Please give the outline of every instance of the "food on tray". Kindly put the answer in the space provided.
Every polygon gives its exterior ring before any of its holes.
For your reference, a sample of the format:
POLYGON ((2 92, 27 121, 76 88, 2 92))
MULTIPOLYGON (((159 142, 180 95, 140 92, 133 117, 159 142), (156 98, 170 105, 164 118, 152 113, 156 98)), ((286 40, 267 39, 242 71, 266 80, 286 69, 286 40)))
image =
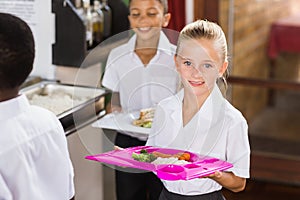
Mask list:
POLYGON ((179 159, 175 157, 163 158, 159 157, 152 162, 151 163, 156 165, 167 164, 172 164, 181 165, 190 163, 190 162, 183 160, 179 160, 179 159))
POLYGON ((166 154, 158 152, 153 152, 153 153, 156 157, 167 158, 174 157, 178 159, 178 160, 182 160, 189 161, 190 159, 190 154, 187 152, 181 152, 176 154, 170 155, 171 154, 166 154))
POLYGON ((115 150, 100 154, 87 156, 87 159, 95 161, 119 166, 132 168, 150 171, 154 172, 160 179, 172 181, 177 180, 189 180, 209 175, 210 174, 217 170, 222 171, 233 167, 232 164, 220 159, 208 156, 203 156, 196 153, 175 149, 163 148, 147 146, 138 146, 136 147, 132 147, 122 150, 115 150), (186 159, 190 160, 179 160, 180 157, 186 159))
POLYGON ((153 151, 155 152, 149 153, 147 150, 143 149, 138 153, 133 152, 132 154, 132 158, 135 160, 143 162, 147 162, 152 163, 157 165, 160 164, 185 164, 189 162, 190 160, 190 154, 186 152, 182 152, 175 154, 167 154, 159 152, 153 151))
POLYGON ((133 152, 132 154, 132 158, 135 160, 143 162, 150 162, 154 161, 157 157, 154 154, 150 153, 149 153, 145 150, 141 150, 140 153, 137 153, 133 152))
POLYGON ((155 112, 154 108, 146 108, 148 109, 144 109, 140 110, 140 114, 138 119, 134 120, 133 119, 133 124, 136 126, 148 128, 151 128, 153 119, 154 117, 154 112, 155 112))
POLYGON ((181 154, 178 159, 180 160, 184 160, 189 161, 190 159, 190 154, 186 152, 185 152, 181 154))

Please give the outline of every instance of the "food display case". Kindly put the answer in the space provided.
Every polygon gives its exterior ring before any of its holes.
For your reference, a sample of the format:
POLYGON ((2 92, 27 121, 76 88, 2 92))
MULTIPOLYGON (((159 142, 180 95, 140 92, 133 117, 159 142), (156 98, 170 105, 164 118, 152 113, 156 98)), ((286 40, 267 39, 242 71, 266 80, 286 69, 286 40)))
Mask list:
POLYGON ((70 134, 80 127, 84 126, 100 117, 101 117, 101 112, 104 116, 105 112, 105 96, 110 93, 106 89, 92 87, 75 85, 63 84, 58 82, 52 81, 42 81, 26 87, 21 89, 20 93, 25 94, 29 100, 30 104, 39 106, 47 109, 51 111, 56 114, 63 126, 65 131, 66 135, 70 134))

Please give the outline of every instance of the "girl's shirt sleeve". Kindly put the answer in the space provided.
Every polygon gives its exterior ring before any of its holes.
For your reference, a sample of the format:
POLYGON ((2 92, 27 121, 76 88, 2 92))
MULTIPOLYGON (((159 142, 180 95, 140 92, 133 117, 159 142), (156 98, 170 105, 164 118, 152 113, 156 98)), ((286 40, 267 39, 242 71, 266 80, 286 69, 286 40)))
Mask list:
POLYGON ((233 164, 233 168, 232 168, 228 171, 231 171, 237 176, 245 178, 249 178, 250 176, 250 148, 248 136, 248 127, 247 123, 245 119, 241 119, 243 120, 234 120, 235 122, 231 125, 229 129, 229 133, 227 143, 227 149, 226 153, 227 161, 233 164))

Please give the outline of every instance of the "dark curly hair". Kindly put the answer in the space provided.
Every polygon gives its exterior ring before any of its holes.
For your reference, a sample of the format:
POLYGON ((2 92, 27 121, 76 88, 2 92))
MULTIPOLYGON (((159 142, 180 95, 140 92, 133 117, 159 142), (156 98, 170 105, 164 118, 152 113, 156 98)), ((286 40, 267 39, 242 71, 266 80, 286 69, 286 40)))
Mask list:
MULTIPOLYGON (((168 0, 156 0, 161 3, 164 9, 164 14, 167 14, 168 12, 168 0)), ((129 7, 130 5, 130 4, 132 0, 129 0, 129 7)))
POLYGON ((0 90, 4 90, 16 88, 20 86, 26 79, 31 72, 33 67, 33 63, 35 55, 35 47, 34 40, 32 32, 30 28, 24 21, 17 17, 13 15, 6 13, 0 13, 0 90))

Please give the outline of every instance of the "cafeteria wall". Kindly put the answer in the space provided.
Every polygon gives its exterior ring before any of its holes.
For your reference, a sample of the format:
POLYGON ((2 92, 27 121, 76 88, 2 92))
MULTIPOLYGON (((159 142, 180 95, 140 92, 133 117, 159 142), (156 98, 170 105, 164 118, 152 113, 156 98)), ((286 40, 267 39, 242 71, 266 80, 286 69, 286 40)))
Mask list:
MULTIPOLYGON (((300 0, 219 0, 219 23, 224 29, 228 36, 228 18, 231 10, 233 14, 233 36, 232 55, 229 55, 231 64, 230 69, 230 74, 234 76, 239 76, 243 77, 267 79, 268 77, 270 66, 269 60, 267 56, 267 47, 271 24, 274 20, 300 12, 300 0), (230 2, 233 2, 233 6, 230 8, 230 2)), ((235 85, 231 87, 231 100, 234 105, 240 109, 248 120, 252 120, 267 104, 267 89, 263 89, 258 87, 235 85)), ((281 54, 276 61, 276 78, 280 79, 291 80, 299 79, 300 58, 293 54, 281 54)))

